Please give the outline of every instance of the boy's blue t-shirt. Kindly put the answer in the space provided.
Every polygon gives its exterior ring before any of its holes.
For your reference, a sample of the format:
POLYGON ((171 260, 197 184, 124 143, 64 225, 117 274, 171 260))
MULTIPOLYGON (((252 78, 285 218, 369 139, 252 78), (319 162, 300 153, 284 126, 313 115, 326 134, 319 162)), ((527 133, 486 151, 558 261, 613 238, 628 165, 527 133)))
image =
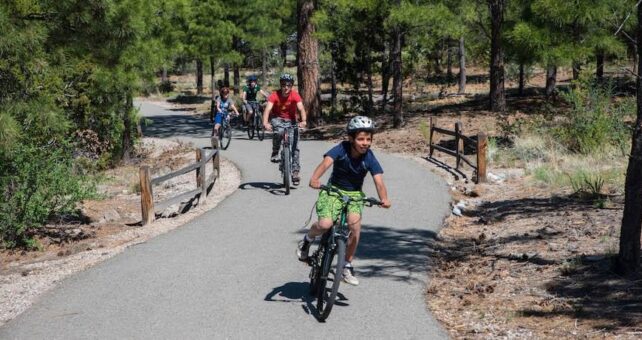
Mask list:
POLYGON ((369 172, 373 175, 382 174, 383 170, 381 166, 371 150, 368 150, 366 154, 356 159, 350 158, 350 150, 351 146, 349 141, 344 141, 328 151, 324 156, 329 156, 334 160, 332 173, 330 179, 330 184, 336 186, 341 189, 349 191, 361 191, 365 176, 369 172))

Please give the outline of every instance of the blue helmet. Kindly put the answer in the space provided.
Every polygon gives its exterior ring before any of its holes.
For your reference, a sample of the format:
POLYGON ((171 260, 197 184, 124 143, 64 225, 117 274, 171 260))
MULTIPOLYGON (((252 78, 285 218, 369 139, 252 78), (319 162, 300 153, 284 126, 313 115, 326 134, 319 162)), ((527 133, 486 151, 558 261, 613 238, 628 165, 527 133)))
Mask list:
POLYGON ((250 82, 257 81, 257 76, 255 75, 251 75, 247 77, 247 82, 250 82))

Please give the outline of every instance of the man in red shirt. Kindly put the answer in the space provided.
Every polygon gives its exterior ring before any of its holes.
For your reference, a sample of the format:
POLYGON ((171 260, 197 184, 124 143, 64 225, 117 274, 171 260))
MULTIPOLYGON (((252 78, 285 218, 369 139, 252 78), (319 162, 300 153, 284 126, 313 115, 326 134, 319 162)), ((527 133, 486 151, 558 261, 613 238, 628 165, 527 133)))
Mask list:
MULTIPOLYGON (((267 131, 272 131, 274 127, 279 130, 297 125, 297 110, 301 119, 297 126, 304 129, 306 125, 306 112, 303 105, 302 100, 298 93, 292 89, 294 79, 292 75, 285 73, 280 76, 280 91, 275 91, 269 96, 263 117, 263 124, 267 131)), ((298 185, 300 181, 299 173, 300 169, 298 142, 298 134, 290 128, 288 137, 292 143, 292 181, 294 185, 298 185)), ((271 162, 279 162, 279 157, 278 155, 281 142, 281 135, 276 133, 273 137, 273 144, 271 158, 271 162)))

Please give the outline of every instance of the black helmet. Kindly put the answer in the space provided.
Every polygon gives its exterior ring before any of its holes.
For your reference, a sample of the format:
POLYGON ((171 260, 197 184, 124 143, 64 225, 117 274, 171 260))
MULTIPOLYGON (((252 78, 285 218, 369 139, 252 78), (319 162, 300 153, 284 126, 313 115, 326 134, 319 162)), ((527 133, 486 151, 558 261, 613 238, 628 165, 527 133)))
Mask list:
POLYGON ((287 73, 282 73, 280 77, 280 81, 291 82, 289 83, 294 83, 294 78, 291 74, 287 73))

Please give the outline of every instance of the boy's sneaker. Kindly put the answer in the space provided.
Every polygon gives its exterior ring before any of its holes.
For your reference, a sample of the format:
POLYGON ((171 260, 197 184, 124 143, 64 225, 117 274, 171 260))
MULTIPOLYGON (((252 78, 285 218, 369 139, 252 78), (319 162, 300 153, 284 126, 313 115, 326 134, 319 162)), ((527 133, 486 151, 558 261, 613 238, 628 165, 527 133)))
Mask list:
POLYGON ((299 171, 293 171, 292 174, 292 181, 293 185, 298 186, 300 182, 300 180, 299 171))
POLYGON ((280 158, 278 154, 278 151, 274 152, 274 150, 271 155, 271 162, 278 163, 280 160, 280 158))
POLYGON ((299 242, 296 253, 299 260, 299 261, 306 262, 308 261, 308 257, 309 249, 311 242, 308 241, 304 239, 299 242))
POLYGON ((359 285, 359 280, 353 275, 354 269, 353 267, 344 267, 343 272, 343 281, 351 285, 355 286, 359 285))

